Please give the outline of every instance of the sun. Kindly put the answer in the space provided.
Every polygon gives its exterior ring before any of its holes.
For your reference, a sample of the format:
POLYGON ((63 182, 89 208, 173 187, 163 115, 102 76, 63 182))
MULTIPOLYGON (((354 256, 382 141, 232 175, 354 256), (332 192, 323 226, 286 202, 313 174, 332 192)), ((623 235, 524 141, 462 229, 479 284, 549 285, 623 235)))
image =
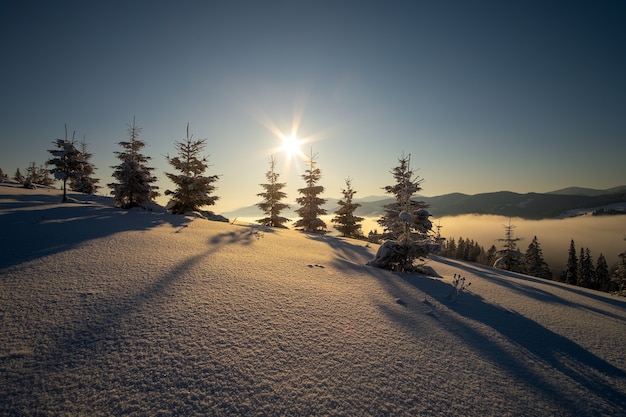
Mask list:
POLYGON ((299 146, 305 141, 299 139, 293 134, 289 136, 281 135, 280 137, 282 144, 279 149, 285 152, 288 158, 293 156, 303 154, 299 146))
POLYGON ((288 170, 291 163, 295 163, 297 166, 300 162, 308 160, 309 156, 302 151, 301 146, 323 139, 329 132, 322 132, 304 136, 298 134, 301 120, 303 115, 303 106, 298 106, 294 111, 291 129, 289 131, 279 128, 275 122, 262 111, 257 111, 253 112, 253 116, 271 133, 278 139, 280 143, 266 151, 273 156, 277 153, 281 153, 285 159, 285 169, 288 170))

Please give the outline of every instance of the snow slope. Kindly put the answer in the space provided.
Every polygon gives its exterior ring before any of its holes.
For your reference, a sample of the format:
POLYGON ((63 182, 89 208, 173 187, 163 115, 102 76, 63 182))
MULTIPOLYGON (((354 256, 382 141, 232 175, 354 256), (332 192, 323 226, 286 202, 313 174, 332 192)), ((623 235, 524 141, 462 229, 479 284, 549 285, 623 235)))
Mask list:
MULTIPOLYGON (((396 274, 363 265, 377 251, 363 242, 303 234, 292 230, 276 230, 138 210, 124 211, 113 208, 109 198, 95 197, 89 204, 61 203, 58 190, 27 190, 0 185, 0 415, 213 415, 454 416, 575 416, 620 415, 626 407, 626 300, 605 294, 453 260, 434 258, 429 264, 441 277, 396 274), (447 300, 454 274, 463 274, 471 284, 455 304, 447 300)), ((73 194, 78 201, 90 198, 73 194)))

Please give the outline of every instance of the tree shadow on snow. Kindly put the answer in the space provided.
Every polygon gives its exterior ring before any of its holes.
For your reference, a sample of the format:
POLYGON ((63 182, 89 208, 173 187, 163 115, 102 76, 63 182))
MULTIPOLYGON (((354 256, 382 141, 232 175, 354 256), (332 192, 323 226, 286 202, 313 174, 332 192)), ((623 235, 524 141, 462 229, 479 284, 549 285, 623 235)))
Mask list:
MULTIPOLYGON (((0 360, 15 361, 28 364, 30 368, 27 373, 13 372, 6 375, 5 382, 19 397, 15 403, 26 402, 32 407, 49 406, 50 397, 42 394, 41 384, 50 384, 46 388, 55 390, 74 390, 77 385, 75 370, 91 370, 94 366, 99 367, 111 360, 119 361, 119 353, 129 341, 128 325, 134 331, 141 331, 141 321, 145 319, 144 309, 152 307, 156 302, 169 302, 168 298, 175 300, 175 287, 179 281, 185 280, 189 272, 218 248, 212 247, 201 253, 187 258, 154 276, 134 275, 126 277, 130 282, 143 284, 140 288, 122 296, 113 293, 83 292, 67 295, 69 305, 60 306, 55 304, 55 308, 75 308, 74 315, 68 320, 38 329, 31 357, 18 358, 8 357, 0 360), (76 302, 71 300, 72 296, 77 297, 79 301, 74 307, 69 307, 76 302), (132 320, 131 324, 120 326, 126 320, 132 320), (66 384, 74 388, 65 388, 66 384)), ((133 388, 132 384, 121 388, 119 380, 113 383, 118 378, 124 379, 125 375, 113 375, 109 378, 85 374, 80 376, 80 384, 86 385, 107 383, 116 389, 133 388)), ((168 377, 176 378, 176 369, 169 369, 168 377)), ((10 404, 6 406, 14 415, 21 414, 18 409, 12 409, 10 404)), ((149 385, 153 382, 147 377, 142 382, 149 385)), ((77 395, 71 391, 68 391, 68 395, 77 395)), ((146 363, 137 363, 138 368, 146 363)), ((60 395, 60 402, 65 397, 60 395)))
POLYGON ((273 228, 264 226, 248 224, 232 224, 233 230, 229 232, 217 234, 209 239, 209 244, 213 245, 232 244, 239 244, 248 245, 263 238, 264 234, 269 233, 274 233, 275 231, 273 228))
POLYGON ((554 304, 557 303, 565 306, 587 310, 621 321, 626 321, 626 299, 613 298, 609 295, 573 286, 544 279, 516 273, 504 270, 495 270, 489 267, 484 267, 478 264, 474 265, 460 262, 447 258, 437 256, 436 261, 446 264, 475 275, 481 278, 511 290, 521 295, 529 297, 538 301, 554 304), (559 296, 553 292, 543 290, 534 286, 524 285, 527 283, 535 283, 550 287, 556 290, 568 291, 574 294, 602 302, 625 310, 623 315, 619 315, 606 310, 602 310, 589 305, 574 302, 559 296))
POLYGON ((307 232, 306 237, 314 240, 328 244, 336 255, 337 259, 332 266, 340 270, 353 270, 355 266, 364 267, 366 262, 373 258, 373 256, 370 251, 368 242, 360 240, 315 234, 307 232))
MULTIPOLYGON (((10 374, 9 384, 22 387, 21 392, 40 392, 39 381, 54 381, 59 387, 53 385, 54 390, 66 385, 75 386, 77 377, 75 372, 106 366, 118 367, 115 361, 119 360, 119 352, 128 349, 127 343, 137 343, 136 339, 129 341, 129 337, 139 337, 134 332, 141 331, 141 324, 145 317, 144 309, 173 297, 172 289, 180 280, 184 280, 189 270, 199 263, 215 249, 211 248, 203 253, 188 258, 159 275, 152 277, 128 277, 145 281, 145 287, 122 297, 111 295, 99 298, 98 294, 84 293, 79 294, 83 303, 73 321, 44 330, 46 343, 35 344, 34 358, 36 372, 40 374, 37 378, 22 378, 19 373, 10 374), (127 320, 132 320, 131 324, 121 325, 127 320)), ((154 373, 149 373, 153 368, 146 369, 146 361, 139 360, 134 366, 141 374, 133 376, 141 379, 145 387, 164 383, 172 386, 177 378, 177 370, 160 364, 154 365, 154 373)), ((93 384, 109 386, 115 389, 129 389, 132 394, 134 383, 112 382, 117 378, 125 379, 129 375, 113 375, 109 377, 93 377, 89 375, 79 377, 81 383, 88 387, 93 384)), ((29 395, 27 401, 36 404, 47 403, 51 398, 29 395)), ((159 334, 146 336, 146 343, 157 343, 160 336, 166 336, 165 330, 159 334)))
MULTIPOLYGON (((396 279, 385 280, 390 293, 397 297, 401 294, 403 303, 408 306, 426 303, 433 306, 432 317, 481 356, 491 361, 521 382, 550 399, 553 403, 575 415, 585 415, 584 409, 592 410, 598 407, 609 413, 626 408, 626 373, 567 338, 552 331, 532 320, 497 305, 486 302, 483 298, 470 292, 462 292, 457 303, 452 303, 447 299, 454 289, 449 283, 415 274, 397 274, 396 279), (502 345, 471 324, 475 322, 488 326, 517 348, 521 349, 521 353, 502 345), (593 393, 584 399, 563 387, 561 383, 563 377, 593 393), (417 299, 416 294, 402 289, 406 283, 425 294, 424 299, 417 299), (537 371, 536 362, 550 367, 549 371, 537 371), (601 397, 600 403, 594 396, 601 397)), ((404 326, 411 326, 404 314, 395 318, 404 326)))
MULTIPOLYGON (((18 194, 9 196, 11 201, 0 201, 0 227, 2 231, 0 239, 2 246, 0 253, 0 269, 70 249, 90 240, 112 235, 120 232, 146 230, 164 224, 180 227, 189 222, 188 218, 167 213, 152 212, 137 208, 125 210, 101 203, 88 202, 84 203, 60 203, 57 195, 35 194, 18 194)), ((104 199, 95 197, 96 201, 104 199)), ((92 197, 85 195, 85 199, 92 197)))

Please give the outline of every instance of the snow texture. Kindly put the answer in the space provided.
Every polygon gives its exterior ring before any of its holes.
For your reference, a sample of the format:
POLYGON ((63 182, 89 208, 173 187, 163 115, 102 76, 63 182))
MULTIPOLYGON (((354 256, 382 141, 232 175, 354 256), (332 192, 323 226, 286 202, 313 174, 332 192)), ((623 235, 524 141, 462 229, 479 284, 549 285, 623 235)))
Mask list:
POLYGON ((191 216, 175 216, 162 211, 116 209, 111 198, 72 194, 72 203, 59 203, 59 190, 29 190, 0 184, 0 323, 0 415, 168 415, 259 416, 297 415, 370 416, 577 416, 622 415, 626 405, 626 300, 606 294, 469 263, 436 257, 427 264, 439 275, 398 274, 365 265, 379 247, 359 241, 279 229, 211 221, 191 216), (471 283, 454 302, 449 301, 456 273, 471 283))

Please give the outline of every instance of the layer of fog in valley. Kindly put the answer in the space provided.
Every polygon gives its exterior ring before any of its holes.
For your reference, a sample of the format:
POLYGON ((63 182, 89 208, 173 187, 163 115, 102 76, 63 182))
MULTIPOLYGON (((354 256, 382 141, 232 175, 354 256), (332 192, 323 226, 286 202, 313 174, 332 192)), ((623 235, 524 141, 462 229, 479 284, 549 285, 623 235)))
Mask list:
MULTIPOLYGON (((537 236, 544 254, 544 258, 554 273, 559 273, 564 267, 567 260, 570 241, 574 240, 578 255, 581 247, 590 248, 594 262, 602 252, 610 266, 616 264, 618 259, 617 254, 626 250, 626 243, 623 238, 626 234, 626 218, 622 216, 598 216, 586 215, 561 219, 530 220, 492 215, 481 215, 467 214, 467 215, 432 218, 433 224, 441 226, 441 235, 446 238, 454 238, 457 242, 459 238, 472 239, 487 250, 494 244, 499 250, 503 243, 497 240, 504 238, 504 226, 509 224, 509 219, 514 227, 514 236, 523 239, 517 242, 520 251, 525 252, 533 237, 537 236)), ((362 228, 366 236, 372 230, 383 231, 376 221, 380 217, 366 217, 362 223, 362 228)), ((331 234, 337 234, 331 221, 332 215, 322 216, 331 234)), ((249 217, 236 218, 236 222, 247 222, 254 223, 257 218, 249 217)))
MULTIPOLYGON (((578 253, 581 247, 589 248, 594 260, 602 253, 605 257, 609 266, 615 264, 618 258, 617 254, 625 250, 626 220, 625 216, 596 216, 586 215, 571 218, 561 219, 527 220, 518 218, 511 218, 511 224, 515 226, 514 236, 523 239, 517 242, 520 249, 524 253, 534 236, 537 236, 547 262, 553 271, 559 271, 563 269, 567 260, 570 241, 574 240, 578 253)), ((452 217, 443 217, 439 219, 434 219, 434 224, 442 226, 441 233, 443 237, 459 239, 460 237, 472 239, 477 242, 487 250, 493 244, 498 248, 502 248, 502 243, 496 240, 504 238, 505 231, 503 226, 509 224, 509 218, 501 216, 485 215, 463 215, 452 217)))

